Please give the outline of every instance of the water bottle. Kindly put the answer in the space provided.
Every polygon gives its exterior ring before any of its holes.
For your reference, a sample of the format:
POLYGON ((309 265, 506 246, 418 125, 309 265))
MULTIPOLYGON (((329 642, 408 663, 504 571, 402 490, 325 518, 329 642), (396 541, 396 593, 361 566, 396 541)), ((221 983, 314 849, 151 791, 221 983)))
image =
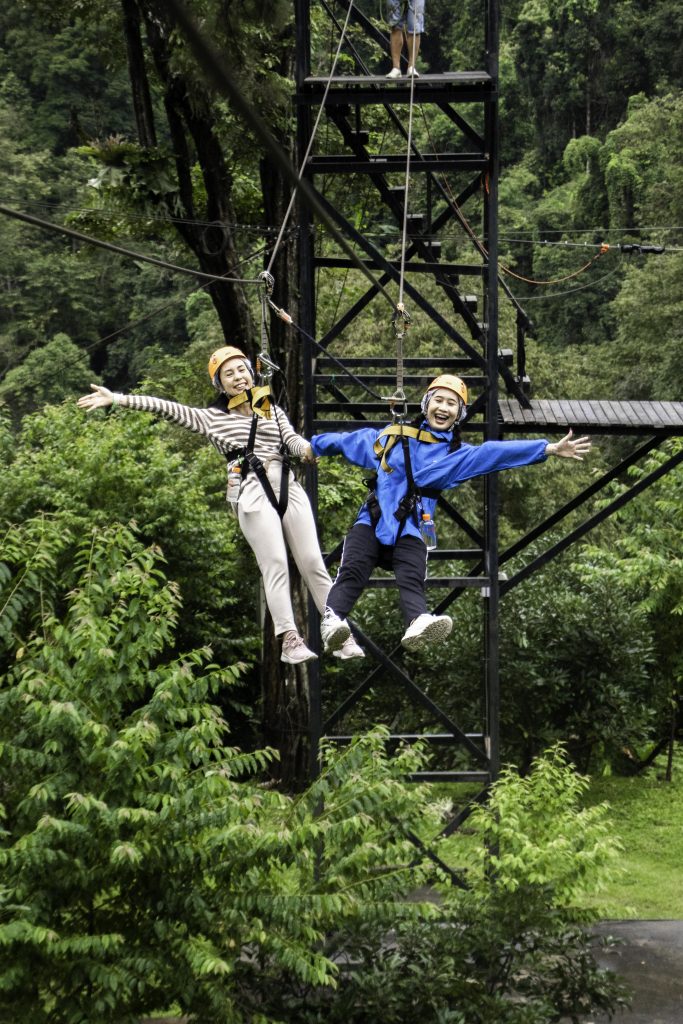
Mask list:
POLYGON ((241 466, 239 462, 235 462, 230 465, 228 469, 228 480, 226 497, 234 513, 237 514, 237 508, 242 481, 241 466))
POLYGON ((437 548, 437 540, 435 526, 429 513, 423 513, 421 518, 420 531, 422 538, 428 550, 437 548))

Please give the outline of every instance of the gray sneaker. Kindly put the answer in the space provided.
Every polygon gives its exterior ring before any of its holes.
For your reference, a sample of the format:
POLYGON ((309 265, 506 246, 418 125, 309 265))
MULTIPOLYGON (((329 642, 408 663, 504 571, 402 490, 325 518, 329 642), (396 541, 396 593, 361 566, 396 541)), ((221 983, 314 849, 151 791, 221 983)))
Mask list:
POLYGON ((329 653, 339 650, 349 637, 351 635, 351 631, 347 621, 339 617, 331 608, 327 607, 324 612, 321 622, 321 637, 323 641, 325 651, 329 653))
POLYGON ((297 632, 291 631, 283 635, 281 655, 280 661, 291 664, 300 664, 317 658, 317 655, 307 647, 303 638, 297 632))
POLYGON ((401 641, 402 645, 410 651, 420 650, 431 645, 446 640, 452 629, 452 619, 446 615, 437 616, 425 613, 413 620, 407 629, 401 641))

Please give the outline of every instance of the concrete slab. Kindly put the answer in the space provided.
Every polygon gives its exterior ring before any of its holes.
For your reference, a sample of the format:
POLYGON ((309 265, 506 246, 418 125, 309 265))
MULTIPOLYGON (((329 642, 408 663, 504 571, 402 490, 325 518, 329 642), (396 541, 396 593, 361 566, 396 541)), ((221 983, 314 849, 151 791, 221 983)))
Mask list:
MULTIPOLYGON (((644 921, 628 920, 602 922, 593 929, 599 935, 611 935, 620 941, 614 950, 607 953, 599 952, 596 959, 600 965, 621 975, 633 993, 632 1008, 614 1017, 615 1024, 683 1024, 683 920, 660 920, 644 921)), ((603 1024, 609 1019, 601 1016, 594 1019, 590 1024, 603 1024)))

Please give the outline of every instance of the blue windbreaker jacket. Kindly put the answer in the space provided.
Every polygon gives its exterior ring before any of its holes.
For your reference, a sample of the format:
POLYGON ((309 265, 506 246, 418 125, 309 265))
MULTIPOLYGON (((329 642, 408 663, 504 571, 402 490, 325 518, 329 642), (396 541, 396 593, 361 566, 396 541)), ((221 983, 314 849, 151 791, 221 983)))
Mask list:
MULTIPOLYGON (((421 442, 409 438, 411 466, 416 487, 443 490, 455 487, 467 479, 493 472, 545 461, 546 440, 487 442, 477 446, 464 444, 455 452, 447 452, 452 433, 435 431, 424 420, 422 426, 435 436, 444 438, 442 444, 421 442)), ((326 433, 312 437, 311 442, 314 453, 320 456, 341 454, 350 462, 365 469, 378 472, 376 492, 382 514, 376 528, 376 535, 381 544, 395 544, 400 524, 394 514, 407 489, 407 479, 401 442, 395 444, 386 460, 394 472, 388 473, 380 469, 373 447, 380 432, 374 428, 365 428, 347 433, 326 433)), ((403 534, 421 536, 413 516, 406 519, 403 534)), ((422 510, 434 516, 436 498, 422 497, 422 510)), ((359 510, 356 523, 372 524, 366 503, 359 510)))

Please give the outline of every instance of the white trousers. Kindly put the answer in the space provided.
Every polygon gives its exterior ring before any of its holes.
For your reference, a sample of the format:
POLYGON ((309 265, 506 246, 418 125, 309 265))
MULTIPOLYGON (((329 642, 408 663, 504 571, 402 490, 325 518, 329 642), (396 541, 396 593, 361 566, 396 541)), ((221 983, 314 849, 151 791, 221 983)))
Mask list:
MULTIPOLYGON (((256 558, 263 580, 266 601, 273 620, 275 633, 279 635, 290 630, 298 630, 293 613, 287 550, 287 545, 319 611, 323 613, 332 582, 323 560, 318 541, 316 526, 308 496, 305 491, 290 472, 288 507, 282 521, 269 501, 253 470, 243 485, 238 505, 239 525, 256 558)), ((269 480, 277 497, 281 478, 281 462, 277 459, 271 459, 266 466, 269 480)))

